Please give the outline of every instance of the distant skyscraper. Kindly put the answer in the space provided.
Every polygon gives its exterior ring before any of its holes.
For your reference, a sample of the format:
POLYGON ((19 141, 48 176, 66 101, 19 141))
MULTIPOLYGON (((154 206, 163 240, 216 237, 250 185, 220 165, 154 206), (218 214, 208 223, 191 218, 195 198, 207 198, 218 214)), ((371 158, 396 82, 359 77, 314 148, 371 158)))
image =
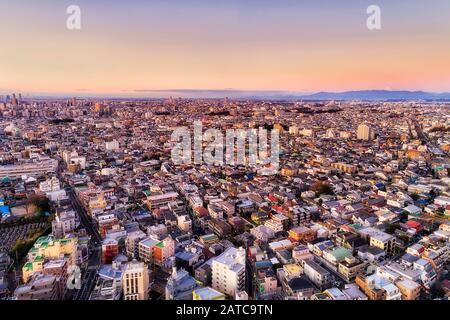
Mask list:
POLYGON ((13 93, 12 98, 11 104, 14 106, 17 106, 18 105, 18 101, 16 97, 15 93, 13 93))
POLYGON ((104 107, 101 103, 97 102, 96 101, 94 108, 94 112, 101 112, 104 108, 104 107))
POLYGON ((366 141, 373 140, 375 135, 374 132, 372 128, 365 124, 361 124, 358 126, 357 133, 357 139, 366 141))

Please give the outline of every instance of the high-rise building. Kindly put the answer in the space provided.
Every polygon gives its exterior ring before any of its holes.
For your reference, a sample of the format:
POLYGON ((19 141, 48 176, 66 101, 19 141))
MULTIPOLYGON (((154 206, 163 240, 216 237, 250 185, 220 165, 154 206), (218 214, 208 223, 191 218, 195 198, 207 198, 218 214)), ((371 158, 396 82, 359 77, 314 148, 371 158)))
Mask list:
POLYGON ((234 297, 236 293, 243 290, 245 286, 245 268, 246 262, 245 249, 231 247, 226 250, 212 262, 212 287, 221 292, 225 293, 231 297, 234 297))
POLYGON ((372 128, 365 124, 360 124, 357 129, 357 139, 360 140, 367 140, 365 141, 373 140, 375 136, 374 132, 372 128))
POLYGON ((131 262, 127 263, 124 267, 122 275, 122 284, 124 296, 124 300, 148 300, 149 282, 149 277, 147 265, 145 263, 134 260, 131 262))
POLYGON ((18 101, 15 94, 13 94, 12 97, 11 103, 13 106, 17 106, 18 105, 18 101))

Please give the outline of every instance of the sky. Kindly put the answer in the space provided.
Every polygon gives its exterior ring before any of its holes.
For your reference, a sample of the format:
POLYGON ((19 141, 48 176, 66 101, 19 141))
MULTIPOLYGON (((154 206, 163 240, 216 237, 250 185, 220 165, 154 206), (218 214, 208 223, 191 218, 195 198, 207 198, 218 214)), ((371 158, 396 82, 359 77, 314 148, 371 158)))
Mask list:
POLYGON ((341 91, 375 89, 450 92, 450 0, 228 0, 69 0, 0 0, 0 94, 19 92, 23 94, 68 94, 76 96, 103 95, 150 97, 171 95, 176 96, 226 94, 226 92, 259 91, 308 93, 322 91, 341 91), (373 3, 381 7, 381 30, 371 31, 366 27, 367 7, 373 3), (81 8, 81 30, 68 30, 66 8, 73 3, 81 8))

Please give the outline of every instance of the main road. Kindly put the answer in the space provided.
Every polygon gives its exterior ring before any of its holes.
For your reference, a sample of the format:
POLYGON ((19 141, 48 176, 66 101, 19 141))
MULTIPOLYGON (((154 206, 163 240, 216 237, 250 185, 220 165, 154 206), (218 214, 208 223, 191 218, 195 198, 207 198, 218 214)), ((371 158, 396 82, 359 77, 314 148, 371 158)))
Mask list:
POLYGON ((75 193, 72 187, 66 189, 70 198, 71 202, 79 217, 81 223, 86 230, 90 238, 89 258, 87 266, 83 273, 81 284, 81 289, 76 292, 74 296, 74 300, 88 300, 96 282, 96 276, 101 264, 101 247, 102 239, 94 223, 75 193))

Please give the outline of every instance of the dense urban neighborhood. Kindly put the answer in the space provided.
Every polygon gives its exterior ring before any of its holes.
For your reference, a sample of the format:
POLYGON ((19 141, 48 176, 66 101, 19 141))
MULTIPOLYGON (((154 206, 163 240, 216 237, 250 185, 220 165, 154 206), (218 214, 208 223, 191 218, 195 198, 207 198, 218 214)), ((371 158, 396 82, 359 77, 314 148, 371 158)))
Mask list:
MULTIPOLYGON (((450 103, 435 101, 310 101, 231 99, 149 99, 35 98, 12 94, 0 98, 0 298, 18 300, 371 300, 447 300, 450 296, 449 252, 450 246, 450 103), (212 128, 220 130, 264 129, 279 132, 279 167, 274 174, 263 174, 266 163, 245 161, 239 164, 173 163, 173 130, 182 127, 194 134, 194 121, 201 121, 204 131, 212 128)), ((209 140, 204 136, 200 148, 206 148, 209 140)))

